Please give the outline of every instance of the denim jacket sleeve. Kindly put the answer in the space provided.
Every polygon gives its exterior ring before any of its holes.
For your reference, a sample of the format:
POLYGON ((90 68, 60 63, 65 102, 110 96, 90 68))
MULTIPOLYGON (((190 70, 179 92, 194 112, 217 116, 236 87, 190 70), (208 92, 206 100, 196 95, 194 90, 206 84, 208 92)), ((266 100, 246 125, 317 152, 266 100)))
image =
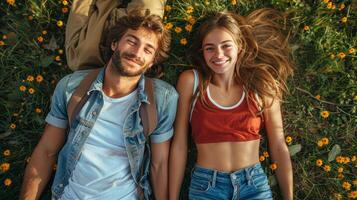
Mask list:
POLYGON ((59 81, 56 87, 51 100, 51 104, 50 111, 46 117, 45 121, 49 124, 61 128, 67 128, 68 124, 67 114, 66 103, 67 105, 66 92, 66 88, 68 83, 69 77, 70 76, 66 76, 59 81))
POLYGON ((157 109, 158 111, 158 121, 156 129, 153 132, 150 136, 151 142, 154 143, 161 143, 166 141, 170 139, 173 135, 173 123, 175 119, 176 115, 178 96, 178 95, 175 89, 170 85, 166 83, 168 86, 166 93, 163 99, 165 101, 162 103, 157 101, 157 106, 161 106, 157 109))

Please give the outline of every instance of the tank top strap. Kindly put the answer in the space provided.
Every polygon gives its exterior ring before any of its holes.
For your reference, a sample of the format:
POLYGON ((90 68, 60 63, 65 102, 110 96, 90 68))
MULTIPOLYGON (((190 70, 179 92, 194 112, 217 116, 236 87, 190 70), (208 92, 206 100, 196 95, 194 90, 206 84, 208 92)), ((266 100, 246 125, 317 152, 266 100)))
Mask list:
POLYGON ((199 78, 198 71, 196 69, 192 69, 192 70, 194 74, 194 82, 193 89, 193 93, 194 95, 198 87, 199 83, 199 78))

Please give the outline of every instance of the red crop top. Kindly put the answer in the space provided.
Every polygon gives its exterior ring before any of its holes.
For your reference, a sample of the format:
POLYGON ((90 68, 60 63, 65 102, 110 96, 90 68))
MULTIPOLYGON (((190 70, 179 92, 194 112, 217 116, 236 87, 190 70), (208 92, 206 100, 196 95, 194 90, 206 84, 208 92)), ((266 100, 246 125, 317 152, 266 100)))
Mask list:
MULTIPOLYGON (((260 130, 262 127, 262 116, 258 115, 254 116, 251 112, 256 113, 260 110, 256 105, 250 105, 252 112, 248 109, 248 102, 244 92, 241 99, 235 106, 227 108, 228 107, 222 107, 213 101, 209 94, 209 90, 203 95, 206 98, 209 108, 203 105, 199 98, 194 102, 191 115, 191 120, 192 136, 196 144, 204 143, 231 142, 247 141, 260 139, 260 130)), ((255 96, 253 93, 249 92, 249 95, 255 96)))

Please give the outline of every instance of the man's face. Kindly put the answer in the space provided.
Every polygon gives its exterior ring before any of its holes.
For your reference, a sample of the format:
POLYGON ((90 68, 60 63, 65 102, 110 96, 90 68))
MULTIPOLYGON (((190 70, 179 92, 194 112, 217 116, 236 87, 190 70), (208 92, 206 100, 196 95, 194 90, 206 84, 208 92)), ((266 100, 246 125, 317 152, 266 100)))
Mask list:
POLYGON ((138 76, 142 74, 149 68, 154 64, 154 60, 158 46, 158 39, 155 33, 151 31, 144 28, 140 28, 137 30, 129 29, 122 37, 119 41, 113 42, 111 47, 114 52, 111 59, 112 59, 113 68, 117 71, 119 75, 124 76, 131 77, 138 76))

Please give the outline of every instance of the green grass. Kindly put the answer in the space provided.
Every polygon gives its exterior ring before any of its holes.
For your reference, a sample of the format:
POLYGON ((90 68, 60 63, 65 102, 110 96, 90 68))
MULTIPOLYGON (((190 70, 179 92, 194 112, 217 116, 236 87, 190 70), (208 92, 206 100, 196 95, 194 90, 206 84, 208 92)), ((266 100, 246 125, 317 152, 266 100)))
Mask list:
MULTIPOLYGON (((162 79, 174 84, 180 72, 190 67, 185 57, 185 52, 190 45, 195 30, 206 14, 216 11, 229 10, 245 15, 257 8, 270 7, 283 11, 288 17, 284 24, 284 32, 290 35, 290 42, 296 67, 295 74, 288 82, 290 94, 286 95, 283 107, 283 116, 286 136, 293 138, 289 146, 301 144, 302 149, 292 157, 294 172, 294 199, 335 199, 339 193, 344 200, 356 192, 357 116, 357 72, 356 53, 350 53, 352 48, 357 49, 357 20, 356 3, 351 0, 335 0, 330 4, 319 1, 305 0, 268 0, 264 1, 252 0, 242 0, 233 5, 232 1, 212 0, 208 1, 202 0, 167 0, 172 9, 165 12, 165 23, 172 23, 173 46, 169 60, 162 65, 163 71, 162 79), (349 157, 349 162, 337 163, 335 156, 349 157), (325 137, 329 139, 329 143, 319 148, 317 142, 325 137), (321 115, 321 111, 329 111, 329 116, 325 119, 321 115), (316 166, 316 159, 321 159, 324 164, 320 167, 316 166), (352 185, 349 190, 342 186, 346 181, 352 185), (186 24, 192 24, 192 31, 185 31, 186 24), (329 165, 332 170, 328 172, 324 171, 324 165, 329 165), (187 13, 187 6, 193 6, 193 13, 187 13), (190 15, 195 19, 195 23, 186 21, 190 15), (175 27, 181 27, 181 33, 175 33, 175 27), (182 45, 180 40, 185 38, 188 44, 182 45), (340 151, 332 150, 336 145, 340 147, 340 151), (343 17, 347 17, 347 22, 342 22, 343 17), (337 56, 342 52, 346 57, 337 56), (339 9, 343 2, 345 8, 339 9), (343 173, 337 172, 342 167, 343 173), (334 5, 336 9, 328 9, 334 5), (329 154, 333 158, 328 161, 329 154)), ((0 5, 0 44, 0 80, 0 164, 10 163, 9 171, 0 170, 0 199, 13 199, 18 197, 26 162, 42 133, 46 114, 49 110, 50 98, 56 84, 64 75, 70 73, 65 61, 65 55, 60 53, 60 49, 64 49, 64 31, 67 26, 57 27, 57 20, 66 22, 68 13, 62 12, 64 6, 60 0, 39 0, 15 1, 14 5, 9 5, 6 0, 1 0, 0 5), (7 178, 13 182, 7 187, 4 183, 7 178), (35 81, 38 75, 44 77, 42 82, 35 81), (20 86, 26 86, 26 91, 20 91, 20 86), (4 150, 10 150, 10 155, 4 155, 4 150), (40 35, 44 39, 42 43, 37 40, 40 35), (30 95, 30 88, 35 91, 30 95)), ((184 200, 186 197, 190 172, 188 168, 182 194, 184 200)), ((270 178, 275 175, 269 168, 270 159, 262 162, 270 178)), ((194 164, 194 149, 191 149, 189 167, 194 164)), ((276 198, 281 199, 277 185, 272 187, 276 198)), ((49 193, 48 188, 42 198, 47 200, 49 193)), ((266 151, 265 139, 260 152, 266 151)))

